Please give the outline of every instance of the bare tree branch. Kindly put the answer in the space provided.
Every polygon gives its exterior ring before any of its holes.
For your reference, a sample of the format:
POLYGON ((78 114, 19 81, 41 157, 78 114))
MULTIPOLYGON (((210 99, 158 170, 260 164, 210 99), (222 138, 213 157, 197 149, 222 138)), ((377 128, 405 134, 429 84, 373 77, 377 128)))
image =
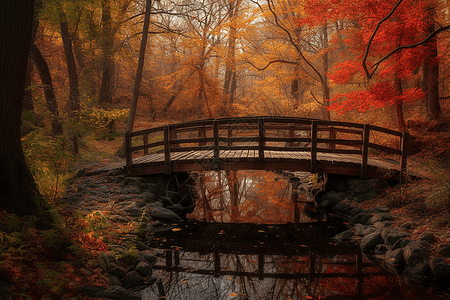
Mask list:
POLYGON ((433 37, 437 34, 443 31, 450 29, 450 25, 448 25, 437 29, 431 33, 423 40, 414 44, 407 45, 398 47, 393 50, 388 54, 385 56, 372 66, 373 69, 375 67, 374 73, 379 64, 395 53, 401 50, 411 48, 417 47, 427 42, 433 37))
POLYGON ((284 31, 287 35, 291 43, 296 49, 298 53, 304 62, 312 69, 319 79, 319 81, 324 85, 324 81, 323 77, 317 69, 308 61, 299 47, 295 42, 291 34, 288 29, 283 26, 279 21, 279 19, 277 15, 273 9, 274 5, 272 0, 267 0, 268 6, 269 9, 273 16, 278 27, 284 31))
POLYGON ((255 65, 251 62, 250 61, 246 61, 246 63, 250 64, 251 66, 260 71, 267 69, 271 64, 278 63, 284 63, 297 65, 298 64, 297 62, 282 60, 273 60, 275 61, 271 61, 264 67, 260 68, 255 65))
POLYGON ((371 44, 378 30, 382 23, 386 21, 389 17, 390 18, 395 11, 402 2, 404 0, 399 0, 397 3, 388 15, 378 22, 378 23, 372 34, 371 38, 369 40, 368 45, 367 43, 365 54, 362 61, 363 67, 365 72, 368 77, 370 79, 376 70, 376 67, 375 70, 371 73, 370 74, 367 68, 366 63, 366 62, 370 49, 371 44))

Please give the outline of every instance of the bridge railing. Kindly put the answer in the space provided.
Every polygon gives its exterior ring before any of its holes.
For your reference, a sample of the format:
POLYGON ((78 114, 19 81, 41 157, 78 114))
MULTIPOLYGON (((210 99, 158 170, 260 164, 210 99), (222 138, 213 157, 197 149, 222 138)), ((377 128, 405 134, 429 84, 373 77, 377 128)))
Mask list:
POLYGON ((127 132, 125 137, 126 151, 126 167, 128 174, 133 166, 133 153, 143 155, 156 152, 163 152, 166 173, 171 173, 171 154, 178 152, 213 150, 213 159, 219 163, 220 159, 219 154, 221 150, 254 150, 260 162, 265 160, 265 151, 293 151, 310 152, 310 172, 315 173, 317 168, 317 153, 326 153, 359 155, 361 160, 361 176, 366 178, 368 166, 369 153, 385 153, 398 156, 399 169, 403 172, 406 168, 407 158, 408 132, 403 133, 373 125, 292 117, 265 116, 263 117, 247 117, 212 119, 186 122, 133 132, 127 132))

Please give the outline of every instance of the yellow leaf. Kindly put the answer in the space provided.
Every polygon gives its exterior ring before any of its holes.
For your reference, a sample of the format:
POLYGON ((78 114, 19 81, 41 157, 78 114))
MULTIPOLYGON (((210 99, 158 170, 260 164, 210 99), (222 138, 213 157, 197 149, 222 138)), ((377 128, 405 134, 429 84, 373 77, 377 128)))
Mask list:
POLYGON ((183 229, 179 228, 175 228, 171 229, 172 231, 177 232, 175 231, 180 231, 183 229))

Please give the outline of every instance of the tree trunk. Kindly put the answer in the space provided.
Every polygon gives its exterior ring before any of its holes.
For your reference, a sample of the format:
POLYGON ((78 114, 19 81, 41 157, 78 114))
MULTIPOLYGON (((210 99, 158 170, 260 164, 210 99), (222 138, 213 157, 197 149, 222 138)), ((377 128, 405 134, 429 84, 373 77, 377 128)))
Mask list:
POLYGON ((102 82, 99 95, 99 104, 110 104, 112 103, 114 87, 114 59, 113 55, 114 43, 114 37, 112 27, 111 11, 110 6, 109 0, 104 1, 102 3, 102 25, 101 44, 103 55, 103 69, 102 82))
POLYGON ((30 56, 36 67, 40 76, 41 80, 43 86, 44 96, 46 100, 46 105, 47 109, 51 112, 53 116, 51 124, 52 128, 52 137, 58 134, 62 134, 62 126, 59 120, 59 115, 57 103, 52 81, 52 78, 47 64, 44 58, 39 50, 35 44, 32 44, 30 50, 30 56))
MULTIPOLYGON (((140 85, 142 80, 143 69, 144 65, 146 48, 147 44, 149 27, 151 12, 152 0, 146 0, 146 9, 144 18, 143 33, 140 48, 138 63, 133 91, 133 93, 127 122, 126 131, 130 132, 133 130, 136 114, 138 98, 139 98, 140 85)), ((122 144, 121 148, 117 151, 116 155, 124 157, 125 155, 125 140, 122 144)))
MULTIPOLYGON (((62 20, 60 24, 61 34, 67 65, 68 70, 70 91, 68 103, 69 115, 70 118, 73 118, 73 121, 76 122, 79 116, 80 104, 79 100, 79 96, 78 75, 72 47, 72 43, 70 35, 67 21, 65 19, 65 15, 61 15, 62 20)), ((73 132, 70 139, 73 144, 73 153, 78 154, 78 136, 76 132, 73 132)))
POLYGON ((40 224, 48 225, 50 219, 46 213, 48 209, 48 204, 39 193, 33 177, 26 164, 22 149, 20 129, 22 104, 24 92, 26 71, 30 46, 34 7, 34 1, 4 1, 0 10, 0 38, 1 42, 0 51, 0 107, 0 151, 0 211, 5 210, 9 213, 14 213, 20 216, 29 215, 36 215, 40 220, 40 224))
POLYGON ((241 0, 235 1, 229 1, 229 17, 230 23, 228 39, 228 51, 226 61, 226 65, 224 85, 224 94, 228 96, 229 100, 229 104, 233 104, 235 95, 236 83, 236 60, 235 56, 236 46, 236 38, 237 30, 235 25, 241 0))
MULTIPOLYGON (((396 104, 396 112, 398 128, 398 131, 403 132, 406 130, 406 126, 403 113, 403 102, 399 100, 397 100, 395 106, 396 104)), ((403 91, 401 79, 396 75, 395 78, 395 90, 397 95, 399 96, 403 94, 403 91)))
POLYGON ((329 59, 328 50, 329 46, 328 29, 327 23, 323 26, 322 30, 323 34, 323 48, 325 51, 322 58, 323 62, 323 84, 322 82, 323 88, 323 102, 324 116, 326 120, 331 120, 331 117, 330 112, 328 109, 329 104, 328 100, 330 99, 330 88, 327 75, 329 67, 329 59))
POLYGON ((24 93, 23 102, 23 109, 25 110, 34 112, 34 106, 32 98, 32 91, 31 87, 32 83, 32 75, 33 65, 31 64, 31 60, 28 60, 28 65, 27 65, 25 89, 24 93))
MULTIPOLYGON (((439 98, 439 65, 436 59, 438 55, 437 44, 437 40, 436 36, 430 40, 428 44, 429 54, 427 58, 424 63, 424 74, 423 74, 427 92, 426 97, 427 118, 430 120, 436 120, 440 118, 441 112, 439 98)), ((431 7, 428 14, 430 23, 428 27, 428 33, 432 33, 435 29, 435 24, 434 20, 435 12, 435 8, 431 7)))

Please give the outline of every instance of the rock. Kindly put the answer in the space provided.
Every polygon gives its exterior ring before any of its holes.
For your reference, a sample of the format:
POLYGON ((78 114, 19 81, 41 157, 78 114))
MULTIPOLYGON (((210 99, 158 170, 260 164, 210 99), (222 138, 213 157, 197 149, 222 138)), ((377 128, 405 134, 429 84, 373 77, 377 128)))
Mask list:
POLYGON ((414 222, 410 221, 407 222, 403 224, 398 228, 401 230, 411 230, 411 228, 415 225, 414 222))
POLYGON ((106 253, 102 252, 99 256, 100 261, 105 265, 107 269, 109 269, 111 264, 120 265, 120 264, 114 255, 110 253, 106 253))
POLYGON ((443 243, 436 245, 436 250, 439 254, 440 255, 446 258, 450 258, 450 245, 443 243))
POLYGON ((384 255, 387 251, 387 249, 385 245, 381 244, 377 244, 374 250, 374 254, 377 255, 384 255))
POLYGON ((170 198, 165 196, 160 196, 158 199, 158 201, 163 203, 164 206, 169 206, 174 205, 174 204, 170 198))
POLYGON ((437 242, 437 239, 435 235, 431 233, 427 232, 424 232, 420 234, 418 238, 419 241, 426 241, 428 243, 433 245, 434 244, 437 242))
POLYGON ((392 246, 392 250, 400 248, 403 248, 411 242, 411 239, 405 238, 400 238, 400 239, 396 241, 394 245, 392 246))
POLYGON ((319 208, 325 209, 326 208, 334 207, 335 206, 345 199, 342 193, 339 193, 333 190, 326 193, 316 200, 319 204, 319 208))
POLYGON ((353 229, 354 235, 362 237, 363 236, 368 234, 370 233, 363 234, 369 227, 369 226, 361 224, 356 224, 353 229))
POLYGON ((385 254, 385 260, 387 261, 394 266, 402 266, 406 263, 405 262, 403 255, 403 249, 399 249, 401 248, 393 250, 388 250, 385 254))
POLYGON ((112 275, 120 279, 124 278, 125 276, 128 272, 126 269, 120 266, 115 264, 111 264, 109 272, 112 275))
POLYGON ((395 219, 394 218, 391 214, 383 213, 378 213, 374 215, 373 215, 368 222, 369 225, 374 224, 377 222, 391 221, 395 219))
POLYGON ((380 207, 375 207, 371 209, 370 209, 366 212, 373 214, 385 213, 389 213, 390 211, 390 209, 386 207, 382 206, 378 206, 380 207))
POLYGON ((113 286, 117 286, 122 287, 122 283, 119 278, 113 275, 110 275, 110 285, 113 286))
POLYGON ((137 187, 141 186, 142 182, 142 178, 138 177, 125 177, 122 181, 122 187, 132 186, 136 186, 137 187))
POLYGON ((447 281, 450 277, 450 265, 448 265, 445 259, 438 257, 432 257, 430 260, 430 264, 432 275, 434 278, 439 279, 447 279, 447 281))
POLYGON ((378 221, 379 222, 375 222, 373 225, 375 228, 380 229, 385 228, 389 228, 393 223, 394 222, 390 222, 388 221, 384 222, 378 221))
POLYGON ((413 267, 406 267, 403 272, 407 284, 412 285, 419 284, 423 286, 427 285, 429 281, 429 279, 428 279, 431 274, 431 269, 429 265, 430 264, 427 264, 423 263, 413 267))
POLYGON ((151 265, 152 265, 157 262, 156 261, 157 259, 154 253, 155 252, 149 251, 141 251, 137 253, 137 260, 140 261, 146 261, 151 265))
POLYGON ((409 237, 409 234, 404 232, 393 230, 386 235, 386 236, 384 240, 385 245, 389 248, 392 249, 394 245, 398 240, 402 238, 409 237))
POLYGON ((121 189, 121 193, 126 194, 126 193, 131 194, 138 194, 140 193, 140 189, 136 186, 132 185, 127 185, 129 186, 126 186, 121 189))
POLYGON ((354 230, 350 229, 336 235, 335 238, 336 240, 340 242, 344 242, 349 241, 353 239, 353 231, 354 230))
POLYGON ((147 277, 152 275, 152 268, 150 264, 148 262, 144 261, 140 261, 136 266, 135 271, 141 275, 143 277, 147 277))
POLYGON ((363 251, 369 251, 373 250, 376 246, 378 244, 382 241, 382 239, 379 231, 377 231, 363 237, 360 242, 360 246, 363 251))
POLYGON ((338 212, 345 213, 351 210, 352 208, 349 204, 343 201, 343 202, 340 203, 333 207, 334 210, 338 212))
POLYGON ((366 224, 372 216, 371 214, 365 212, 361 212, 352 218, 351 221, 354 224, 358 223, 365 224, 366 224))
POLYGON ((141 217, 143 213, 143 210, 139 208, 136 202, 133 202, 133 203, 126 206, 121 209, 129 215, 129 216, 134 217, 141 217))
POLYGON ((407 267, 413 267, 428 261, 431 253, 429 244, 425 242, 421 241, 413 240, 407 245, 403 248, 403 253, 404 257, 407 267))
POLYGON ((144 284, 145 280, 144 279, 139 273, 135 271, 130 271, 132 272, 128 272, 122 280, 122 283, 124 287, 128 289, 134 286, 136 286, 144 284))
POLYGON ((356 207, 354 208, 349 211, 349 215, 352 217, 354 217, 359 214, 365 212, 365 210, 358 207, 356 207))
POLYGON ((152 210, 151 215, 151 217, 162 222, 169 223, 176 223, 183 222, 183 219, 181 218, 171 210, 161 207, 156 207, 152 210))
POLYGON ((156 195, 151 192, 147 191, 146 191, 142 193, 141 194, 141 195, 147 203, 152 202, 156 200, 156 195))
POLYGON ((142 241, 139 240, 135 242, 135 244, 138 250, 141 251, 148 250, 150 249, 147 245, 142 242, 142 241))

